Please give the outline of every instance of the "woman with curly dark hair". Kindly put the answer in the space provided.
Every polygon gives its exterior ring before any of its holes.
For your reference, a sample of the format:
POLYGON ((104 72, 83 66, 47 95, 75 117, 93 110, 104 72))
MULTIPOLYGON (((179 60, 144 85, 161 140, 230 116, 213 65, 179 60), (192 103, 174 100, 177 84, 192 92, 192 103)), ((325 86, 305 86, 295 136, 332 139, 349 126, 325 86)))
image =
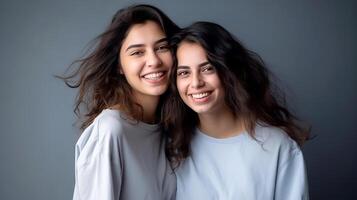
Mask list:
POLYGON ((115 14, 108 28, 97 39, 98 43, 89 55, 82 59, 77 61, 73 73, 66 77, 62 77, 68 86, 79 89, 76 103, 75 112, 80 116, 85 111, 81 126, 83 131, 76 145, 75 178, 74 200, 109 200, 130 199, 165 200, 174 198, 176 189, 176 179, 165 156, 164 145, 165 138, 161 133, 158 123, 160 118, 161 97, 167 89, 170 71, 173 63, 172 55, 168 40, 179 28, 161 11, 155 7, 147 5, 135 5, 120 10, 115 14))
POLYGON ((165 127, 171 138, 166 149, 172 163, 176 165, 177 183, 177 200, 202 199, 274 199, 285 200, 308 199, 307 181, 304 160, 300 147, 309 136, 309 129, 299 125, 297 118, 288 110, 282 95, 273 89, 269 72, 259 57, 253 52, 248 50, 226 30, 217 24, 206 22, 197 22, 183 30, 173 37, 173 45, 176 52, 176 62, 171 73, 171 94, 165 103, 163 120, 165 127))

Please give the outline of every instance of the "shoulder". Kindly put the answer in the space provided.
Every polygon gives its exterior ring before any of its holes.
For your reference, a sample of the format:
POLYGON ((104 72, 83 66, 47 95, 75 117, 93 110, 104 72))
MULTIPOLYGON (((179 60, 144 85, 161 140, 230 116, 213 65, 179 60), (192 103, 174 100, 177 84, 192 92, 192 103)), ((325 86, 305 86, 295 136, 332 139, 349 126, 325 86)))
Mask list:
POLYGON ((264 144, 272 144, 288 148, 299 148, 298 144, 283 130, 280 128, 271 126, 267 126, 257 125, 256 129, 255 130, 255 136, 257 137, 258 141, 260 141, 264 144))
POLYGON ((255 132, 256 139, 260 142, 261 142, 263 148, 269 151, 270 150, 277 152, 279 156, 282 160, 281 161, 288 159, 292 157, 298 156, 302 154, 301 150, 298 144, 283 130, 277 127, 260 125, 257 125, 255 132))
POLYGON ((103 142, 103 141, 107 140, 107 141, 115 138, 119 138, 122 133, 123 135, 123 120, 121 120, 119 111, 114 110, 104 109, 94 120, 83 132, 77 142, 77 147, 81 148, 91 143, 103 142))
POLYGON ((94 122, 97 126, 97 129, 100 135, 98 136, 101 137, 106 136, 101 134, 109 134, 112 136, 117 136, 122 133, 123 125, 124 121, 121 119, 120 112, 116 110, 115 110, 105 109, 107 110, 103 110, 101 114, 96 118, 94 122))
POLYGON ((83 132, 77 142, 75 151, 76 155, 76 162, 78 166, 90 163, 93 160, 100 154, 104 152, 110 152, 114 149, 119 149, 119 145, 121 144, 123 132, 123 120, 121 120, 119 111, 111 110, 106 109, 101 112, 94 120, 83 132))

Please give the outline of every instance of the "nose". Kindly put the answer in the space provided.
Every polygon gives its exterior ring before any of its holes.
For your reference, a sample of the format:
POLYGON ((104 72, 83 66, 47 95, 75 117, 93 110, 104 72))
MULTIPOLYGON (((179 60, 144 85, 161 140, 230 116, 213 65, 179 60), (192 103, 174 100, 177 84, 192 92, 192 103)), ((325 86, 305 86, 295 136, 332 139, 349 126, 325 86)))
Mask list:
POLYGON ((162 60, 161 59, 157 54, 155 51, 150 51, 147 55, 147 61, 146 61, 148 66, 151 67, 156 67, 161 65, 162 64, 162 60))
POLYGON ((194 73, 192 76, 191 83, 192 84, 190 84, 192 88, 196 89, 202 87, 203 87, 205 82, 204 81, 199 73, 194 73))

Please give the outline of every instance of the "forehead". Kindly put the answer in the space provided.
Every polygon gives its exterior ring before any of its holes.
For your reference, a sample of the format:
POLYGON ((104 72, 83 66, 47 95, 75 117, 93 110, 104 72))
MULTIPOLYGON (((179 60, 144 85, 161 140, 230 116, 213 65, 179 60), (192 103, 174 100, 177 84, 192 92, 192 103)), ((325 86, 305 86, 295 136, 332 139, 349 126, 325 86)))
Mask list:
POLYGON ((187 66, 197 66, 202 63, 208 61, 206 52, 200 44, 191 42, 183 41, 184 42, 180 43, 178 47, 176 56, 177 56, 178 63, 179 67, 180 65, 187 66))
POLYGON ((132 25, 129 29, 126 37, 123 42, 123 46, 126 45, 133 43, 146 43, 150 42, 155 41, 164 37, 165 37, 165 33, 164 32, 159 24, 153 21, 145 21, 147 22, 132 25))

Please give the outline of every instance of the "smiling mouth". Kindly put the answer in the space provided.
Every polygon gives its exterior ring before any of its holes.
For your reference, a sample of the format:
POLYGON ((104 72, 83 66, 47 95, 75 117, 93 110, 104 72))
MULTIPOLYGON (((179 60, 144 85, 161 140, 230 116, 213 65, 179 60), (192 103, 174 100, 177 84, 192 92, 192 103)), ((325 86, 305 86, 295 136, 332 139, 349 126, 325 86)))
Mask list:
POLYGON ((166 78, 167 72, 165 71, 156 71, 158 72, 154 72, 148 73, 142 76, 143 80, 151 85, 153 84, 154 85, 161 85, 165 83, 167 83, 167 79, 166 78))
POLYGON ((202 92, 204 93, 200 93, 190 94, 190 96, 194 99, 202 99, 210 95, 212 93, 210 92, 202 92))
POLYGON ((166 73, 162 71, 160 72, 155 72, 147 74, 143 76, 142 77, 149 80, 158 80, 164 76, 165 74, 166 73))
POLYGON ((188 95, 190 98, 191 96, 192 101, 196 103, 207 103, 205 102, 209 101, 210 96, 212 93, 212 91, 206 91, 208 92, 193 93, 188 95))

